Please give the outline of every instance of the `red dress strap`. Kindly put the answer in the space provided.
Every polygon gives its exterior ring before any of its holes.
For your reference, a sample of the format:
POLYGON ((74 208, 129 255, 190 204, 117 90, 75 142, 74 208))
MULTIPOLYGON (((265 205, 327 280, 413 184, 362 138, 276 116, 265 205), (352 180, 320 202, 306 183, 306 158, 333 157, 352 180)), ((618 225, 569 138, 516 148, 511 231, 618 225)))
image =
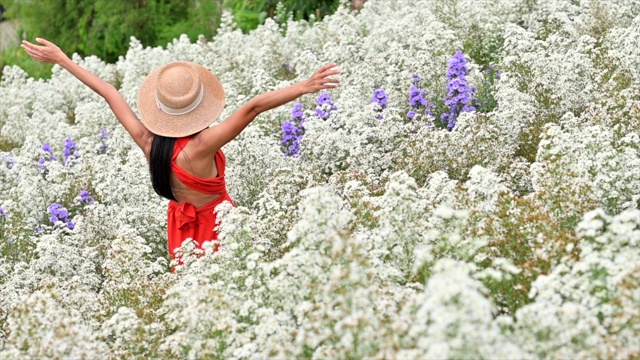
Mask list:
POLYGON ((226 164, 226 160, 223 152, 219 149, 215 155, 215 160, 218 173, 218 176, 210 178, 200 178, 182 169, 175 161, 176 158, 192 137, 177 138, 174 145, 174 149, 171 166, 174 173, 183 184, 192 189, 205 194, 221 194, 226 192, 226 188, 224 176, 224 172, 226 164))
POLYGON ((174 143, 174 149, 172 157, 172 160, 175 160, 180 153, 187 144, 191 139, 192 138, 191 136, 187 136, 187 137, 176 138, 175 142, 174 143))

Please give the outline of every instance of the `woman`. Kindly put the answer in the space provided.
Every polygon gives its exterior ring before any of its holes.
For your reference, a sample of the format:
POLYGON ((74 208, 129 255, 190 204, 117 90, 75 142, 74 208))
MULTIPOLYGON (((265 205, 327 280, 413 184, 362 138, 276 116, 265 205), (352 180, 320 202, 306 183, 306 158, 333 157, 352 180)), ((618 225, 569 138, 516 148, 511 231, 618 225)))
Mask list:
POLYGON ((69 72, 105 99, 115 115, 143 152, 149 164, 153 187, 158 194, 170 200, 168 211, 168 246, 172 259, 185 239, 192 238, 200 248, 205 241, 217 240, 214 207, 226 200, 231 202, 224 181, 225 158, 220 148, 236 137, 258 114, 284 104, 306 94, 336 87, 339 81, 329 77, 340 73, 335 64, 326 65, 315 72, 311 78, 288 87, 256 96, 218 125, 208 127, 221 115, 225 102, 224 91, 216 76, 198 64, 186 62, 173 62, 153 70, 144 81, 138 93, 138 108, 141 119, 137 117, 115 87, 74 63, 54 44, 44 39, 36 38, 40 46, 23 40, 22 46, 31 57, 41 62, 58 64, 69 72))

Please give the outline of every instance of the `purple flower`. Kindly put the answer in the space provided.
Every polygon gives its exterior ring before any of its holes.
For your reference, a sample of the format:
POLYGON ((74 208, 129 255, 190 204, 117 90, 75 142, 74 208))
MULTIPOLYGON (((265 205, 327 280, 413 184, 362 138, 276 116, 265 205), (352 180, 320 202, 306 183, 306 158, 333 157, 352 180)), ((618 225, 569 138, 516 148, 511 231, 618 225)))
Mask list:
POLYGON ((12 169, 15 164, 15 160, 12 153, 7 154, 9 155, 3 155, 1 159, 2 162, 6 164, 6 166, 8 169, 12 169))
POLYGON ((475 86, 469 86, 465 76, 469 73, 464 55, 461 51, 457 51, 448 63, 449 68, 447 74, 448 81, 447 86, 448 93, 445 99, 445 103, 449 108, 449 114, 441 114, 441 121, 446 124, 447 129, 450 130, 456 125, 457 118, 461 112, 469 112, 477 110, 472 104, 476 102, 477 98, 473 97, 473 93, 477 90, 475 86))
POLYGON ((334 104, 329 94, 327 93, 323 93, 318 96, 317 101, 317 107, 315 111, 316 115, 326 121, 330 116, 331 112, 337 110, 337 108, 334 104))
POLYGON ((109 137, 109 135, 106 129, 101 129, 99 133, 99 138, 101 142, 101 144, 98 150, 98 153, 103 153, 107 150, 107 146, 106 142, 109 137))
POLYGON ((375 103, 381 106, 376 110, 379 114, 375 117, 379 120, 383 120, 383 115, 380 113, 385 109, 388 102, 388 98, 386 94, 384 89, 379 88, 374 90, 373 95, 371 99, 371 103, 375 103))
POLYGON ((372 103, 376 103, 380 105, 381 105, 383 109, 387 104, 388 102, 388 98, 386 94, 384 89, 375 89, 371 101, 372 103))
POLYGON ((410 99, 409 105, 413 107, 417 107, 424 106, 428 105, 428 101, 420 94, 420 95, 415 96, 410 99))
POLYGON ((48 161, 57 161, 58 159, 57 157, 53 156, 53 153, 50 144, 46 142, 42 144, 42 149, 43 153, 41 153, 41 155, 38 161, 38 169, 44 174, 47 170, 45 163, 48 161))
POLYGON ((292 119, 302 118, 304 114, 303 115, 302 107, 303 109, 303 104, 299 103, 295 103, 292 112, 292 119))
POLYGON ((6 219, 7 217, 7 215, 4 208, 1 205, 0 207, 0 218, 2 219, 6 219))
POLYGON ((44 152, 44 154, 49 160, 58 161, 58 158, 55 156, 53 156, 53 153, 49 143, 43 143, 42 148, 42 149, 44 152))
POLYGON ((333 105, 333 103, 331 99, 330 94, 325 92, 320 94, 317 99, 317 105, 321 106, 322 105, 326 104, 333 105))
POLYGON ((292 117, 290 121, 285 121, 282 125, 283 140, 279 143, 285 151, 285 156, 295 157, 299 154, 300 148, 300 142, 302 141, 305 130, 303 126, 305 121, 303 110, 303 104, 299 103, 295 103, 292 112, 292 117))
POLYGON ((41 157, 38 161, 38 169, 43 173, 47 170, 45 165, 44 165, 46 161, 45 160, 45 159, 41 157))
POLYGON ((88 191, 89 190, 81 190, 79 194, 81 204, 87 203, 88 204, 92 204, 94 201, 93 197, 92 197, 88 191))
POLYGON ((68 210, 58 203, 52 203, 47 209, 50 216, 49 221, 54 224, 60 221, 64 222, 68 229, 72 229, 75 227, 74 223, 69 219, 69 215, 68 210))
POLYGON ((410 86, 409 93, 409 104, 413 109, 407 113, 407 117, 412 120, 413 120, 416 114, 415 110, 420 109, 424 107, 426 108, 425 115, 431 115, 431 111, 427 109, 433 108, 433 105, 429 103, 425 96, 428 92, 419 88, 415 85, 419 80, 419 75, 414 73, 412 82, 415 83, 410 86))
POLYGON ((280 143, 286 150, 284 156, 295 157, 299 154, 300 148, 300 143, 303 137, 304 129, 298 127, 290 121, 285 121, 282 126, 283 139, 280 143))
POLYGON ((410 98, 415 98, 413 97, 421 96, 424 92, 420 89, 415 86, 416 85, 411 85, 409 92, 409 94, 410 98))
POLYGON ((71 138, 67 138, 66 140, 65 138, 64 151, 64 163, 67 164, 71 156, 77 158, 80 156, 78 152, 75 144, 71 138))
POLYGON ((45 143, 42 144, 42 150, 50 154, 51 155, 53 154, 50 144, 45 142, 45 143))

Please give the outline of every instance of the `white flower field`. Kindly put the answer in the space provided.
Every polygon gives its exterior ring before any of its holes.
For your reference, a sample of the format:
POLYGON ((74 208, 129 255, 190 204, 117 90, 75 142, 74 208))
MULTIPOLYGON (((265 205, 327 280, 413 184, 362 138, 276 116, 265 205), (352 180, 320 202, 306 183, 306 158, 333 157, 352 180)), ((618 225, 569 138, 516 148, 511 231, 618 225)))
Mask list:
POLYGON ((129 52, 113 65, 94 57, 72 59, 116 86, 135 111, 138 88, 151 69, 174 60, 194 61, 213 71, 223 83, 227 99, 223 120, 253 96, 306 79, 320 66, 335 61, 341 70, 339 87, 321 100, 309 95, 289 104, 260 115, 240 136, 223 148, 227 158, 226 185, 237 206, 219 205, 221 251, 199 255, 189 240, 183 244, 184 264, 172 273, 167 248, 167 202, 153 192, 145 158, 101 98, 60 67, 54 67, 51 80, 34 80, 18 67, 5 67, 0 84, 0 358, 138 359, 261 359, 268 358, 349 359, 488 358, 519 359, 640 358, 640 2, 633 0, 427 0, 423 1, 369 0, 359 13, 345 6, 321 21, 288 21, 280 15, 246 35, 235 28, 230 14, 224 15, 218 35, 191 43, 186 35, 163 48, 149 48, 132 38, 129 52), (293 157, 283 139, 283 123, 301 118, 293 157))

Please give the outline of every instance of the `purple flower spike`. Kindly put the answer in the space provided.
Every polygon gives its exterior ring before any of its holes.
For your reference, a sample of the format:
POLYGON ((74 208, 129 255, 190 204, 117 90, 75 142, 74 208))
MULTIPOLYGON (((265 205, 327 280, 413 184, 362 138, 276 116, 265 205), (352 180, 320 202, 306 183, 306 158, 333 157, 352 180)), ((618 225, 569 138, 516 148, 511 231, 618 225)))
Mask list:
POLYGON ((107 150, 107 146, 106 142, 109 137, 109 135, 106 129, 101 129, 99 133, 99 138, 101 142, 101 144, 98 150, 98 153, 103 153, 107 150))
POLYGON ((54 157, 50 144, 46 142, 42 144, 42 151, 40 158, 38 162, 38 168, 43 174, 46 173, 47 169, 45 165, 47 161, 57 161, 58 159, 55 155, 54 157))
POLYGON ((282 125, 283 140, 279 143, 285 150, 285 156, 294 157, 298 156, 300 149, 300 142, 302 141, 305 131, 303 126, 305 121, 303 110, 303 104, 299 103, 295 103, 292 112, 292 117, 290 121, 285 121, 282 125))
MULTIPOLYGON (((371 103, 375 103, 379 105, 380 105, 380 108, 376 111, 380 113, 385 109, 388 102, 388 98, 384 89, 379 88, 374 90, 373 95, 371 99, 371 103)), ((379 114, 375 117, 379 120, 382 120, 383 118, 382 114, 379 114)))
POLYGON ((67 164, 69 160, 69 159, 72 155, 74 158, 78 158, 80 156, 78 152, 75 144, 71 138, 67 138, 66 140, 65 138, 64 151, 64 163, 67 164))
POLYGON ((0 208, 0 219, 6 219, 7 217, 7 215, 5 210, 1 205, 0 208))
MULTIPOLYGON (((416 110, 424 108, 429 109, 434 106, 425 98, 427 91, 419 88, 415 85, 419 82, 419 75, 414 73, 412 81, 414 83, 410 86, 409 93, 409 104, 413 109, 407 113, 407 118, 413 120, 416 114, 416 110)), ((425 111, 425 115, 431 116, 431 110, 425 111)))
POLYGON ((476 110, 474 106, 478 99, 472 95, 476 91, 476 87, 468 85, 466 77, 469 73, 464 55, 461 51, 457 51, 448 63, 449 67, 447 74, 448 81, 447 86, 448 93, 445 99, 445 103, 449 108, 449 114, 441 114, 441 120, 446 126, 449 131, 456 125, 457 118, 461 112, 470 112, 476 110))
POLYGON ((315 111, 316 115, 326 121, 330 116, 332 111, 338 110, 334 104, 329 94, 327 93, 323 93, 318 96, 317 101, 317 107, 315 111))

